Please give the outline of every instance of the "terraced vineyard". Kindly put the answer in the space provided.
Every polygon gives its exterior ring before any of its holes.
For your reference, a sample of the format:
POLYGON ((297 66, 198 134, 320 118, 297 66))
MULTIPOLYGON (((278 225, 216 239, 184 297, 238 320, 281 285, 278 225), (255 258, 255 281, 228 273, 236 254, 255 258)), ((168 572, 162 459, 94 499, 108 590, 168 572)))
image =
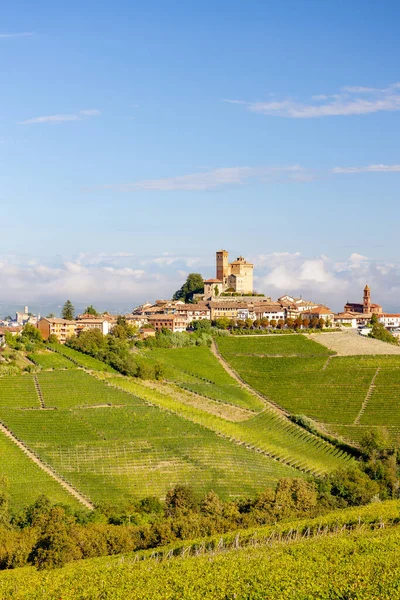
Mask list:
POLYGON ((82 371, 40 372, 38 378, 47 410, 22 410, 16 406, 0 406, 0 420, 20 439, 42 459, 94 502, 109 501, 120 504, 130 497, 152 495, 163 496, 168 489, 178 483, 192 484, 200 494, 212 488, 223 497, 251 494, 276 482, 281 476, 304 476, 301 472, 221 437, 211 430, 182 417, 150 405, 133 395, 109 386, 82 371))
POLYGON ((112 367, 105 363, 97 359, 68 347, 64 345, 58 344, 53 344, 48 346, 54 352, 69 359, 70 364, 74 363, 79 366, 86 369, 96 371, 112 373, 117 373, 112 367))
POLYGON ((172 411, 206 427, 239 443, 248 445, 257 451, 262 451, 278 460, 307 472, 320 474, 344 465, 351 458, 338 449, 290 422, 287 418, 274 409, 266 406, 264 411, 245 421, 234 423, 194 407, 171 396, 173 395, 149 389, 138 382, 123 378, 115 378, 112 382, 116 385, 155 404, 172 411))
POLYGON ((61 355, 56 353, 47 351, 48 352, 38 352, 28 355, 28 358, 38 366, 45 370, 52 369, 72 369, 76 367, 72 362, 61 355))
POLYGON ((400 434, 400 356, 359 356, 339 357, 327 355, 327 349, 321 345, 321 350, 315 350, 316 342, 306 339, 307 344, 297 341, 303 336, 286 336, 283 340, 241 338, 239 347, 235 339, 221 338, 218 343, 220 351, 233 368, 247 383, 291 414, 302 414, 322 423, 333 433, 340 435, 351 441, 357 441, 367 427, 386 426, 394 438, 400 434), (308 344, 312 344, 312 356, 305 357, 305 347, 311 348, 308 344), (273 355, 279 350, 279 355, 273 355))
POLYGON ((183 388, 215 400, 231 404, 257 412, 263 409, 263 403, 254 395, 243 389, 221 366, 218 361, 207 347, 190 347, 189 348, 167 349, 155 349, 148 353, 148 358, 153 361, 163 363, 165 378, 175 382, 183 388))

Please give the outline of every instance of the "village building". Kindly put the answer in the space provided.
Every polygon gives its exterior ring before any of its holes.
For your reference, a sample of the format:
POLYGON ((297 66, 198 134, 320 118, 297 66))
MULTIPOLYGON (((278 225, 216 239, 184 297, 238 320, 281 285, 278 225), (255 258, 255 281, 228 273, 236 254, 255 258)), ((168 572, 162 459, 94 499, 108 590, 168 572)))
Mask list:
POLYGON ((291 310, 298 315, 298 313, 311 310, 318 307, 320 305, 317 303, 312 301, 306 300, 300 296, 301 297, 294 297, 289 295, 285 295, 278 298, 278 302, 282 304, 282 305, 286 307, 290 307, 291 310))
POLYGON ((174 314, 181 316, 186 317, 188 324, 192 323, 193 321, 204 320, 210 320, 211 316, 211 310, 206 304, 202 303, 196 304, 177 304, 174 308, 174 314))
POLYGON ((348 312, 343 312, 334 315, 334 321, 335 325, 342 325, 346 327, 350 327, 355 328, 357 327, 357 315, 356 313, 348 312))
POLYGON ((270 321, 274 320, 277 321, 285 319, 285 308, 278 302, 272 302, 270 303, 263 303, 255 304, 254 309, 255 316, 257 320, 267 319, 270 321))
POLYGON ((225 317, 229 319, 244 319, 249 318, 249 306, 247 303, 239 302, 231 302, 213 301, 209 303, 211 311, 211 320, 215 320, 219 318, 225 317))
POLYGON ((148 324, 152 326, 156 331, 160 331, 163 329, 167 329, 173 332, 182 332, 187 330, 188 324, 188 319, 184 316, 173 314, 154 314, 148 316, 148 324))
POLYGON ((395 314, 383 313, 379 315, 377 315, 378 321, 378 322, 382 324, 387 328, 396 328, 400 327, 400 314, 395 314))
POLYGON ((59 343, 64 344, 69 337, 75 335, 76 331, 76 321, 72 321, 60 318, 42 318, 38 323, 38 328, 41 333, 44 340, 46 340, 52 335, 56 336, 59 343))
POLYGON ((103 335, 107 335, 111 331, 112 327, 111 323, 109 320, 101 318, 88 318, 84 319, 82 318, 76 321, 76 333, 78 334, 85 330, 89 330, 96 329, 100 330, 103 335))
POLYGON ((328 308, 324 306, 319 306, 312 309, 302 312, 301 315, 303 319, 323 319, 324 321, 328 321, 333 324, 334 320, 334 313, 328 308))

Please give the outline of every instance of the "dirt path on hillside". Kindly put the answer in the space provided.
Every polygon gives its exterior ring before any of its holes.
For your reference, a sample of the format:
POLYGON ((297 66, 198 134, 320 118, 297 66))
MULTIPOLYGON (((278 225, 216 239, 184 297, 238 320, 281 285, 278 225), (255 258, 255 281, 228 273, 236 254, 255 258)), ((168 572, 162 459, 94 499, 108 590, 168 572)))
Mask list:
POLYGON ((248 384, 236 373, 228 362, 224 358, 220 353, 216 343, 213 338, 210 349, 226 372, 244 389, 253 395, 259 398, 263 403, 265 405, 278 413, 282 416, 287 416, 288 413, 268 398, 263 395, 257 391, 248 384))
POLYGON ((314 335, 310 333, 310 339, 317 342, 335 352, 338 356, 377 355, 400 355, 400 346, 396 346, 375 339, 362 336, 356 331, 348 330, 350 331, 343 330, 341 333, 337 332, 318 334, 314 335))
POLYGON ((10 439, 23 451, 26 456, 40 468, 56 481, 70 494, 74 497, 87 508, 91 510, 95 508, 93 504, 63 479, 54 471, 40 460, 35 454, 31 451, 9 430, 2 424, 0 422, 0 431, 10 439))

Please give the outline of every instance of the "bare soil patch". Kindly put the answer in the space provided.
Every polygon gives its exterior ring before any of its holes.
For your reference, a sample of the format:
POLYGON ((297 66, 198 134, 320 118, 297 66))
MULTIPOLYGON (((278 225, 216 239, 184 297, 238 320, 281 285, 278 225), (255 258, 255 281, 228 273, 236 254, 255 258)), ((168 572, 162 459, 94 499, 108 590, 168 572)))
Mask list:
POLYGON ((336 333, 335 332, 315 335, 310 335, 310 338, 337 353, 338 356, 365 355, 400 355, 400 346, 396 346, 377 340, 359 335, 357 331, 345 331, 336 333))

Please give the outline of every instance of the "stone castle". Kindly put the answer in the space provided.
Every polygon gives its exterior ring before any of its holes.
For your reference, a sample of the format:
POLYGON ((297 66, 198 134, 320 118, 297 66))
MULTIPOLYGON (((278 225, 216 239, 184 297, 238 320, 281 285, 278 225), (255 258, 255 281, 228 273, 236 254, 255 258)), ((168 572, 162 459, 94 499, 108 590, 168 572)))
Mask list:
POLYGON ((224 292, 230 292, 240 294, 253 294, 253 273, 254 265, 248 262, 240 255, 235 261, 229 263, 229 253, 225 250, 216 251, 216 279, 204 280, 204 294, 205 298, 217 296, 224 292))

